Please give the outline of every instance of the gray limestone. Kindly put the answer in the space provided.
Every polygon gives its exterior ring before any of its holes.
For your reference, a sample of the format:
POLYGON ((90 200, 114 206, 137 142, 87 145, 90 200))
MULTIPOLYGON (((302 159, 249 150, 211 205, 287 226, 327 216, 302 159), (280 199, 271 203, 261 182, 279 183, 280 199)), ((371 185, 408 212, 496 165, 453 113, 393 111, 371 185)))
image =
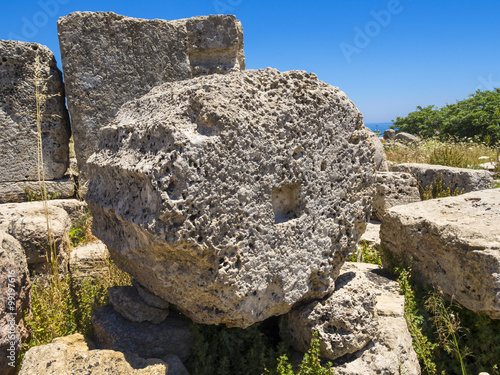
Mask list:
POLYGON ((335 289, 334 281, 342 264, 364 231, 373 195, 374 169, 374 147, 363 125, 361 114, 343 92, 318 80, 315 75, 299 71, 281 72, 267 69, 208 76, 162 85, 143 97, 122 107, 113 123, 101 130, 99 149, 88 161, 90 184, 86 198, 94 217, 94 234, 108 246, 112 257, 144 287, 175 306, 192 319, 201 323, 245 327, 274 315, 284 314, 299 301, 322 297, 335 289))

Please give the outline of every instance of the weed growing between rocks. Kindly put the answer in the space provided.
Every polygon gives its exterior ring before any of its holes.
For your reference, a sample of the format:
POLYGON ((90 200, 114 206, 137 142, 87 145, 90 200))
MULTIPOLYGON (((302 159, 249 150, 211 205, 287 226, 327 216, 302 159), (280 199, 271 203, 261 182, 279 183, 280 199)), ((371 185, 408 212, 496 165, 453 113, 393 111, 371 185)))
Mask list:
POLYGON ((94 279, 89 277, 81 279, 76 278, 70 273, 64 276, 56 274, 45 276, 40 276, 32 281, 31 297, 32 313, 24 317, 27 326, 31 333, 31 339, 23 345, 22 355, 32 347, 49 343, 55 338, 69 335, 75 333, 79 333, 91 338, 93 334, 90 318, 95 308, 109 303, 107 291, 108 287, 119 285, 131 285, 131 277, 108 259, 106 272, 102 273, 101 277, 94 279))
POLYGON ((92 217, 90 211, 86 208, 85 212, 76 222, 71 228, 68 234, 72 246, 74 247, 98 240, 91 232, 92 222, 92 217))
POLYGON ((382 265, 380 253, 375 247, 370 245, 363 239, 359 244, 359 245, 353 253, 352 252, 348 260, 348 261, 353 262, 357 262, 375 264, 380 266, 382 265))
POLYGON ((451 190, 450 187, 445 187, 442 179, 438 179, 436 182, 424 188, 419 182, 419 190, 423 201, 424 200, 428 200, 432 199, 448 197, 453 196, 457 196, 465 193, 464 189, 457 189, 451 190))
POLYGON ((405 297, 405 316, 413 341, 413 345, 421 365, 423 374, 476 374, 482 372, 487 372, 491 375, 496 375, 500 374, 498 366, 500 362, 500 321, 491 319, 484 315, 473 312, 456 303, 447 301, 442 294, 427 285, 420 285, 412 281, 411 268, 395 268, 402 293, 405 297))

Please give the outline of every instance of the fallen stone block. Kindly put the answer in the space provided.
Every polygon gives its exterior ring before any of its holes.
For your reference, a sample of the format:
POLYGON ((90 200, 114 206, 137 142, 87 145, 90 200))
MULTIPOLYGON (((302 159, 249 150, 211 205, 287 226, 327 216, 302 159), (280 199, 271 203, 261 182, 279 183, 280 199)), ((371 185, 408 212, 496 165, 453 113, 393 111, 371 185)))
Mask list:
POLYGON ((148 290, 177 307, 184 314, 198 323, 246 327, 271 316, 284 314, 299 301, 323 297, 334 289, 334 281, 344 261, 354 248, 365 228, 373 194, 374 168, 374 148, 356 107, 339 89, 319 81, 315 75, 297 71, 283 73, 270 69, 200 77, 157 87, 145 96, 122 107, 114 123, 101 131, 99 150, 88 161, 90 184, 86 198, 93 215, 93 232, 108 246, 112 258, 148 290))
MULTIPOLYGON (((0 204, 5 203, 13 203, 26 202, 30 201, 35 197, 39 199, 41 191, 39 181, 13 181, 11 182, 0 182, 0 204)), ((57 180, 45 181, 45 184, 48 197, 56 197, 61 199, 70 198, 75 195, 75 182, 69 178, 64 178, 57 180)))
MULTIPOLYGON (((380 235, 385 251, 409 264, 412 257, 411 265, 416 278, 441 289, 445 295, 473 311, 485 313, 494 319, 500 319, 500 238, 499 234, 500 212, 500 189, 491 189, 470 193, 455 197, 436 199, 394 207, 387 211, 382 223, 380 235)), ((384 266, 390 263, 389 255, 382 253, 384 266)))
POLYGON ((71 252, 70 257, 70 268, 73 276, 77 278, 84 278, 88 277, 95 278, 102 276, 104 272, 109 272, 109 253, 105 245, 100 241, 96 241, 85 245, 74 248, 71 252))

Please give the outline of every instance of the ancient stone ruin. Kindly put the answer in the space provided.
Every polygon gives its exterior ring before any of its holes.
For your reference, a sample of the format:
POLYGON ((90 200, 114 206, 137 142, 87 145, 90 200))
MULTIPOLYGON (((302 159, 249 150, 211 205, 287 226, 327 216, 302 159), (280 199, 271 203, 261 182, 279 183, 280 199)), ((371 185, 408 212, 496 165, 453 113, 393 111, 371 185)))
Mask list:
POLYGON ((59 192, 64 196, 73 196, 72 184, 62 179, 69 165, 69 152, 68 143, 70 135, 69 117, 65 105, 64 89, 61 73, 57 67, 53 53, 46 47, 39 44, 0 40, 0 141, 2 156, 0 160, 0 203, 22 201, 26 199, 26 188, 37 190, 40 170, 38 157, 37 116, 39 116, 41 140, 43 147, 43 168, 49 191, 59 192))
POLYGON ((75 12, 58 20, 58 31, 66 89, 68 107, 71 117, 76 156, 80 170, 85 171, 85 162, 96 149, 99 129, 108 125, 122 105, 128 101, 140 97, 162 83, 187 79, 197 76, 216 73, 220 74, 245 69, 245 62, 243 48, 243 32, 240 22, 233 16, 210 16, 171 21, 130 18, 110 12, 75 12))
POLYGON ((374 177, 373 148, 356 107, 339 89, 321 82, 313 75, 298 71, 283 73, 269 69, 203 77, 161 85, 143 97, 125 104, 111 124, 101 130, 98 151, 88 161, 88 174, 91 180, 87 200, 94 216, 94 231, 108 246, 113 257, 147 289, 171 303, 196 322, 245 327, 274 315, 285 314, 297 302, 323 297, 335 289, 334 281, 343 263, 363 232, 371 204, 374 177))

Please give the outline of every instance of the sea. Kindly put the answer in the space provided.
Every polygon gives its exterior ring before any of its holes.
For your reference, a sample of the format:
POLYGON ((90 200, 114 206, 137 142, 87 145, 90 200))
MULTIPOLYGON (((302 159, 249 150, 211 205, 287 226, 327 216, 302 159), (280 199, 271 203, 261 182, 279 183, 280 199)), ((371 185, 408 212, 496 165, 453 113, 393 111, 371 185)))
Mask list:
POLYGON ((376 123, 365 123, 365 127, 366 126, 373 131, 380 131, 380 135, 383 135, 384 131, 390 128, 391 124, 392 125, 394 124, 391 122, 384 123, 378 122, 376 123))

